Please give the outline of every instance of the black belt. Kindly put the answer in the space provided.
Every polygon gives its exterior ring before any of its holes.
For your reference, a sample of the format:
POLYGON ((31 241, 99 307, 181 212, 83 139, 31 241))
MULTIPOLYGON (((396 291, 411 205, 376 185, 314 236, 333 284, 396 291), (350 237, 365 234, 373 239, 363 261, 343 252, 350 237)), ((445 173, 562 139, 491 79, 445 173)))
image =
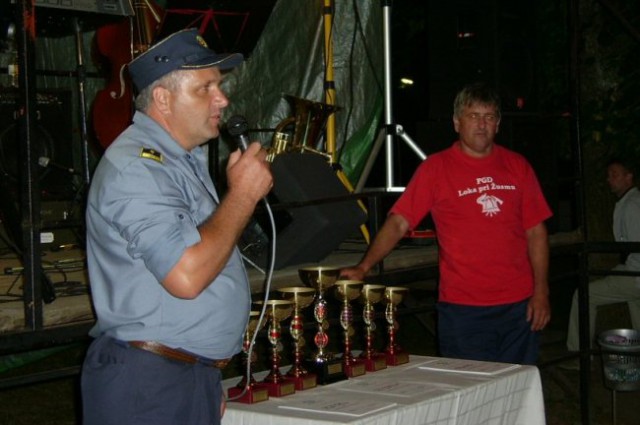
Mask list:
POLYGON ((166 346, 157 342, 151 341, 129 341, 127 342, 130 346, 147 351, 171 360, 192 364, 200 363, 212 367, 220 369, 225 368, 231 359, 212 360, 200 357, 178 350, 166 346))

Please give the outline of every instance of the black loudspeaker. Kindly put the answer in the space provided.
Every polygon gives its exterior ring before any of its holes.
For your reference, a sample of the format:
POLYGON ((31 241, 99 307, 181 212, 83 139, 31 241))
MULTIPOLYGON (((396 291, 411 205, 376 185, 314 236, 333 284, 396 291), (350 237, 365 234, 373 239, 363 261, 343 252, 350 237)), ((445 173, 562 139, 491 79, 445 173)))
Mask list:
MULTIPOLYGON (((36 123, 33 136, 31 141, 35 148, 35 153, 39 159, 44 158, 45 167, 39 167, 39 176, 38 181, 40 186, 42 199, 69 199, 73 196, 72 183, 73 176, 62 168, 73 169, 74 165, 72 150, 72 141, 71 92, 67 90, 38 91, 36 98, 35 113, 36 123)), ((2 178, 7 180, 9 184, 17 193, 20 189, 21 159, 19 155, 21 143, 17 111, 18 106, 19 94, 16 90, 7 89, 4 91, 0 90, 0 171, 2 178)))
MULTIPOLYGON (((277 155, 271 166, 275 184, 268 200, 273 206, 276 229, 275 269, 279 269, 288 266, 322 261, 348 237, 357 233, 361 224, 366 220, 366 214, 355 199, 346 199, 333 202, 326 202, 331 199, 349 195, 349 193, 325 158, 317 154, 307 153, 286 153, 277 155), (295 206, 282 210, 278 208, 278 204, 295 204, 295 206)), ((259 266, 266 267, 269 263, 271 252, 271 226, 265 213, 260 213, 245 231, 240 246, 244 255, 259 266)))

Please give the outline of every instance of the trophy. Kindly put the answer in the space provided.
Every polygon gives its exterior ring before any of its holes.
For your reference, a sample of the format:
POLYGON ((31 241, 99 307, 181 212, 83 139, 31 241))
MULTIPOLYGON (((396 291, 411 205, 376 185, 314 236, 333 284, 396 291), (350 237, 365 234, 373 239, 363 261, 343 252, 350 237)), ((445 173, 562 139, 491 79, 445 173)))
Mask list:
POLYGON ((322 385, 346 379, 341 359, 334 358, 333 354, 325 351, 326 346, 328 345, 329 339, 327 332, 329 325, 327 319, 327 303, 324 297, 326 290, 334 285, 340 274, 340 268, 335 268, 318 266, 299 269, 299 276, 304 284, 316 290, 316 299, 314 307, 314 315, 317 325, 317 332, 314 338, 314 342, 317 350, 312 357, 305 362, 307 367, 317 376, 317 382, 322 385))
POLYGON ((365 371, 372 372, 387 368, 386 355, 375 351, 374 346, 374 334, 376 329, 375 318, 375 312, 374 305, 382 300, 386 286, 377 284, 364 284, 360 296, 360 301, 364 304, 363 309, 363 320, 365 324, 366 335, 365 338, 365 348, 360 357, 365 361, 365 371))
POLYGON ((315 289, 307 287, 288 287, 278 289, 283 298, 294 302, 293 312, 290 327, 290 333, 293 339, 294 345, 294 355, 292 365, 285 378, 294 381, 296 391, 312 388, 317 386, 317 375, 310 373, 302 366, 303 350, 305 345, 305 341, 303 337, 303 328, 304 322, 301 310, 309 306, 313 301, 315 297, 315 289))
POLYGON ((335 295, 342 303, 342 307, 340 315, 340 323, 343 329, 344 339, 344 349, 342 357, 343 368, 347 377, 354 377, 362 375, 366 372, 364 362, 360 360, 356 360, 351 353, 351 338, 354 332, 352 324, 353 320, 353 310, 351 306, 351 301, 357 299, 360 295, 364 282, 355 280, 337 280, 334 286, 335 295))
POLYGON ((244 334, 242 363, 245 367, 249 367, 247 372, 236 386, 228 389, 228 394, 230 401, 235 401, 243 403, 251 404, 267 400, 268 398, 268 389, 257 383, 251 372, 252 366, 256 360, 256 353, 252 351, 250 356, 250 346, 253 335, 259 331, 265 324, 264 320, 259 324, 260 311, 251 311, 248 324, 244 334))
POLYGON ((396 320, 396 311, 397 305, 401 302, 408 291, 408 288, 400 287, 386 287, 384 297, 386 303, 385 316, 388 327, 388 338, 386 352, 386 359, 387 365, 395 366, 409 362, 409 355, 401 349, 395 340, 396 333, 399 326, 396 320))
MULTIPOLYGON (((286 300, 267 300, 267 309, 266 313, 269 319, 268 338, 272 348, 271 363, 271 369, 269 373, 261 383, 268 389, 269 396, 276 397, 280 397, 292 394, 295 392, 294 382, 286 381, 280 371, 279 363, 280 359, 279 351, 281 350, 280 335, 281 337, 281 329, 280 322, 291 316, 293 308, 293 302, 286 300)), ((262 304, 264 301, 256 301, 256 303, 262 304)))

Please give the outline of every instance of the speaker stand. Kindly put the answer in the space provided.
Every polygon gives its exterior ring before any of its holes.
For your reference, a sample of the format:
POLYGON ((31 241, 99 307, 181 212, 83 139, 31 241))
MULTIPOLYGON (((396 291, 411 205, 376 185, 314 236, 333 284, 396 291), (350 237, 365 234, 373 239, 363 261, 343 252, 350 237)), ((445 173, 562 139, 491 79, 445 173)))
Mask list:
POLYGON ((84 62, 83 43, 83 39, 80 22, 78 18, 74 16, 73 21, 76 45, 77 73, 77 80, 80 116, 79 119, 81 128, 82 148, 82 174, 84 187, 88 187, 90 180, 89 157, 87 118, 87 106, 85 92, 85 88, 86 72, 84 62))
POLYGON ((423 160, 427 158, 426 154, 422 151, 419 147, 404 131, 401 125, 393 123, 393 113, 391 89, 391 25, 390 21, 392 0, 381 0, 383 19, 383 29, 384 87, 384 124, 375 141, 362 173, 355 188, 355 193, 361 193, 382 145, 383 141, 385 142, 385 158, 386 186, 381 189, 390 192, 401 192, 405 188, 394 185, 393 150, 393 143, 395 138, 399 137, 423 160))

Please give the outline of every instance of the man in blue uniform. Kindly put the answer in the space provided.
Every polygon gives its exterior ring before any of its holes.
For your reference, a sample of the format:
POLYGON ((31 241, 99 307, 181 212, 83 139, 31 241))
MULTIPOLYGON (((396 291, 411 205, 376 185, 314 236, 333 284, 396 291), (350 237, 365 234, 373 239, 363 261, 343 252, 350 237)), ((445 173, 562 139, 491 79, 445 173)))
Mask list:
POLYGON ((130 63, 128 69, 138 93, 133 124, 124 131, 105 152, 94 174, 87 205, 87 251, 91 291, 97 322, 90 334, 95 338, 88 351, 82 370, 83 422, 88 425, 113 424, 219 424, 224 410, 220 368, 239 350, 250 307, 250 288, 236 243, 259 201, 267 194, 273 183, 264 151, 258 143, 252 143, 244 154, 237 150, 230 155, 227 168, 228 191, 220 200, 209 175, 202 144, 218 136, 222 110, 229 104, 220 86, 224 72, 242 62, 240 54, 220 55, 209 49, 196 30, 182 30, 160 41, 130 63))

